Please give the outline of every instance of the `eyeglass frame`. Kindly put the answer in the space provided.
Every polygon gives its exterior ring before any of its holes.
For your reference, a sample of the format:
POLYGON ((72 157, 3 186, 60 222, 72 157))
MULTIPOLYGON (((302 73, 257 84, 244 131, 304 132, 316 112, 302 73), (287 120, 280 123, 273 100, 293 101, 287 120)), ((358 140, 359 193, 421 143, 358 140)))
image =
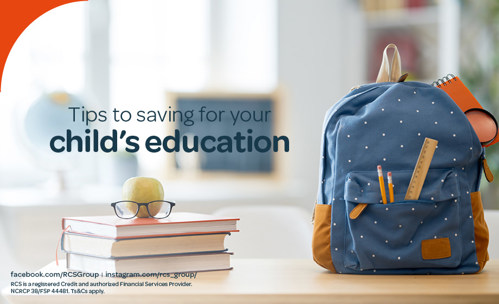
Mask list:
POLYGON ((174 201, 161 200, 157 200, 151 201, 147 203, 140 203, 135 201, 129 200, 120 200, 122 201, 118 201, 111 203, 111 205, 117 217, 118 217, 122 219, 131 219, 136 217, 140 210, 142 206, 145 206, 150 218, 161 219, 167 218, 171 213, 172 210, 175 205, 174 201), (164 217, 158 217, 152 216, 149 210, 148 205, 156 202, 164 202, 170 204, 170 210, 168 214, 164 217), (120 203, 124 203, 122 202, 127 202, 134 203, 138 205, 137 212, 131 217, 127 217, 125 218, 120 216, 116 210, 116 204, 120 203))

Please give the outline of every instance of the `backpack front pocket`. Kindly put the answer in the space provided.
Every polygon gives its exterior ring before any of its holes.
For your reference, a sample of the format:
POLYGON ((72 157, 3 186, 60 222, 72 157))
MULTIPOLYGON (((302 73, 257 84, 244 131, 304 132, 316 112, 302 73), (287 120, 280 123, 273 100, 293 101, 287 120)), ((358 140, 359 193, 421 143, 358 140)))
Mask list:
POLYGON ((461 260, 461 249, 459 225, 459 207, 460 197, 457 174, 454 170, 433 169, 428 172, 419 200, 404 200, 405 192, 409 183, 412 171, 392 171, 395 188, 395 199, 393 203, 384 204, 380 203, 381 198, 379 184, 376 172, 352 172, 348 174, 345 189, 345 201, 348 214, 357 207, 357 216, 347 217, 345 241, 345 267, 351 269, 360 271, 382 269, 435 268, 450 268, 457 267, 461 260), (366 204, 365 208, 359 211, 358 204, 366 204))

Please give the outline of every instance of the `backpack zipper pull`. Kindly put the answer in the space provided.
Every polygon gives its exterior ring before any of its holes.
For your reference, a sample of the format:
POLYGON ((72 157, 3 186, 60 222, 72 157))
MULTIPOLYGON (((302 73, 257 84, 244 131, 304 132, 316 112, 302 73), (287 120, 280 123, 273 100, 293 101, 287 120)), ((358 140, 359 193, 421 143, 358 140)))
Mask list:
POLYGON ((483 155, 481 158, 483 170, 486 178, 489 183, 491 183, 494 179, 494 178, 493 174, 488 165, 487 162, 486 158, 483 155))
POLYGON ((367 206, 369 204, 363 203, 361 203, 352 209, 352 210, 349 215, 349 218, 353 220, 356 219, 357 219, 367 206))
POLYGON ((404 82, 408 76, 408 73, 404 73, 406 74, 401 75, 399 79, 398 78, 397 82, 404 82))

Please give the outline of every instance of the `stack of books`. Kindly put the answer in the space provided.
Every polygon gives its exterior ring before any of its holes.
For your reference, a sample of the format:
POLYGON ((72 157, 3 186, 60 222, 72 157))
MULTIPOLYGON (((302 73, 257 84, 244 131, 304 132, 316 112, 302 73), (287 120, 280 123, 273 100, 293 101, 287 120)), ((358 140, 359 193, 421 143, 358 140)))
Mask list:
POLYGON ((144 273, 153 272, 171 273, 176 272, 192 272, 231 269, 230 262, 231 253, 224 246, 225 237, 231 233, 238 231, 236 225, 239 218, 222 218, 203 214, 175 212, 167 218, 163 219, 145 218, 123 219, 113 216, 64 217, 62 220, 62 227, 64 231, 61 247, 66 254, 67 269, 88 272, 144 273))

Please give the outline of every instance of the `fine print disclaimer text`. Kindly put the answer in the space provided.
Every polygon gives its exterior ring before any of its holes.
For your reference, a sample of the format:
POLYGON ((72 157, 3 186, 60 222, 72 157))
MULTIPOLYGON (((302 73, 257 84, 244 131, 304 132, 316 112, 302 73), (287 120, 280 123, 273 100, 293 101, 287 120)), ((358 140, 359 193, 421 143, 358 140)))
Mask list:
POLYGON ((132 287, 147 288, 153 287, 160 288, 172 288, 193 287, 193 281, 197 276, 197 272, 183 273, 122 273, 114 272, 92 273, 86 273, 74 271, 52 272, 19 272, 11 271, 10 294, 17 294, 35 295, 44 294, 80 294, 101 295, 106 293, 109 288, 128 288, 132 287))

